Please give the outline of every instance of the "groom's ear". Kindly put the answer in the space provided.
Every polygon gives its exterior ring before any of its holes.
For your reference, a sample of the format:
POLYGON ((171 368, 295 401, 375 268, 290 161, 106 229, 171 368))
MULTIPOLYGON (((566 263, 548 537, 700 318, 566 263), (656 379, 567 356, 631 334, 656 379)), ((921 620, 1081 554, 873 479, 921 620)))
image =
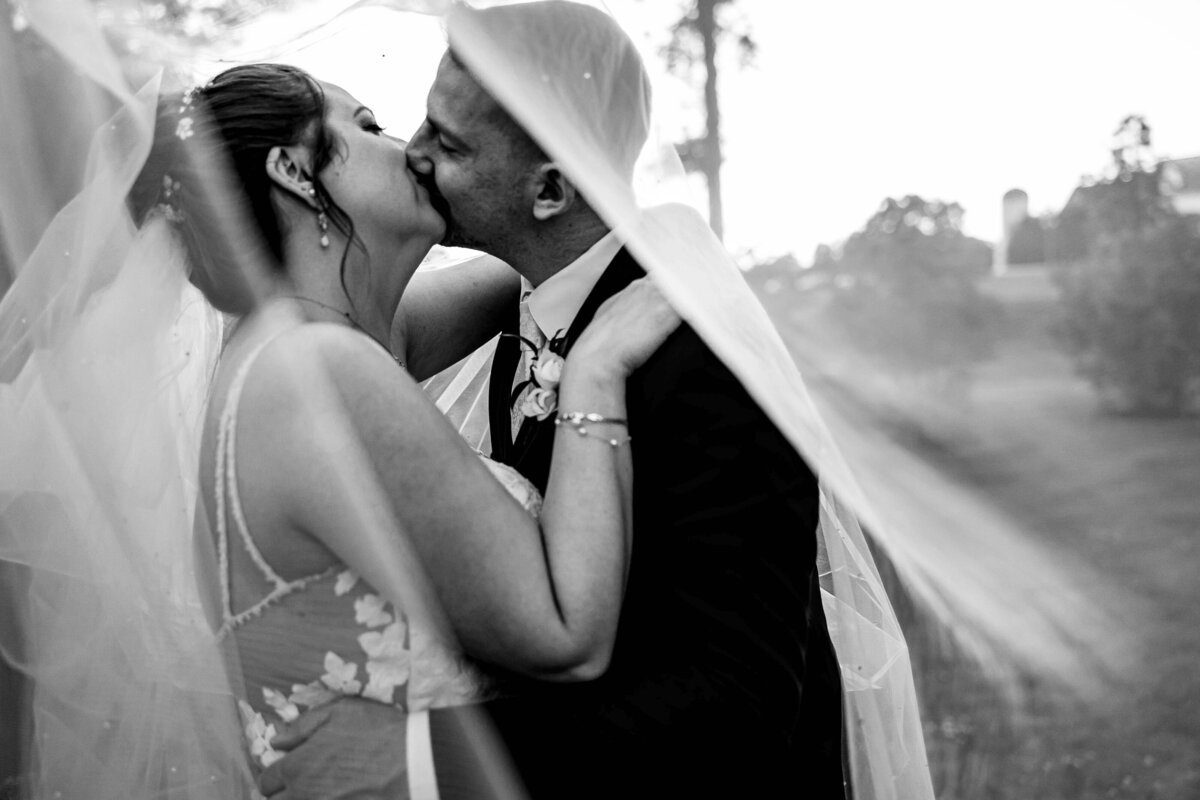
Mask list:
POLYGON ((534 178, 535 193, 533 207, 533 216, 540 221, 545 221, 564 213, 574 204, 576 197, 575 187, 563 174, 556 164, 549 162, 541 164, 537 169, 534 178))
POLYGON ((314 209, 319 209, 319 204, 315 196, 313 182, 308 167, 309 160, 307 151, 301 147, 274 146, 268 152, 265 162, 265 168, 269 179, 279 188, 314 209))

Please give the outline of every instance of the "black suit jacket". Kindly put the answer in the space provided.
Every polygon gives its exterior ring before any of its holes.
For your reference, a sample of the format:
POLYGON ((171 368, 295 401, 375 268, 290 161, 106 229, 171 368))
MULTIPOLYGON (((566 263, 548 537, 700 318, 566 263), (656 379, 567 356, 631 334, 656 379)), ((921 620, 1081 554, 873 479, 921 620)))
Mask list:
MULTIPOLYGON (((521 780, 533 798, 656 796, 843 798, 841 692, 839 673, 820 600, 815 562, 818 491, 816 479, 793 448, 708 347, 686 324, 628 381, 627 402, 634 468, 633 546, 630 572, 611 667, 595 682, 568 684, 529 683, 512 699, 491 702, 482 707, 507 747, 521 780)), ((528 420, 512 443, 508 400, 520 347, 514 339, 502 338, 495 354, 490 398, 493 457, 513 466, 544 490, 554 435, 553 421, 528 420)), ((463 748, 464 712, 440 709, 430 718, 442 799, 495 796, 478 779, 463 748)), ((568 348, 605 300, 644 272, 623 249, 600 278, 567 334, 568 348)))

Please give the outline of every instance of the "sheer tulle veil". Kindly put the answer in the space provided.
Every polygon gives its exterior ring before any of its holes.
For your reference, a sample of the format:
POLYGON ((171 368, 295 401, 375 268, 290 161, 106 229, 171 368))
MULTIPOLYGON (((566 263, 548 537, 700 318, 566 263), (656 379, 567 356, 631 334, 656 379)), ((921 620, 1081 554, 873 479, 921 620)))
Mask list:
POLYGON ((25 762, 19 794, 40 797, 243 797, 248 773, 241 752, 231 682, 238 673, 212 638, 205 616, 206 585, 192 570, 208 554, 191 552, 199 430, 208 381, 221 343, 222 320, 187 282, 187 265, 169 224, 159 215, 135 229, 123 201, 149 150, 159 92, 158 80, 131 88, 85 3, 33 3, 21 11, 20 25, 3 30, 5 159, 21 169, 5 173, 3 227, 6 261, 18 269, 0 307, 0 555, 4 595, 3 657, 24 688, 20 746, 25 762), (55 214, 54 191, 70 199, 55 214), (55 179, 73 183, 73 198, 55 179))
MULTIPOLYGON (((0 622, 2 656, 28 688, 26 766, 30 795, 74 797, 241 797, 252 791, 236 711, 237 661, 212 638, 206 616, 215 582, 204 578, 215 562, 196 508, 196 465, 205 396, 222 339, 223 320, 188 283, 189 264, 162 213, 136 229, 124 200, 150 149, 161 83, 155 64, 190 65, 201 79, 229 60, 303 59, 306 46, 335 39, 366 8, 404 20, 442 15, 451 47, 475 76, 540 143, 643 264, 671 302, 737 376, 821 477, 822 589, 846 689, 849 750, 856 797, 903 800, 933 797, 909 652, 872 551, 885 553, 920 604, 966 643, 1080 687, 1125 663, 1124 644, 1085 590, 1089 575, 1064 558, 1046 558, 995 505, 926 460, 853 402, 854 384, 804 381, 809 374, 870 377, 834 329, 817 329, 798 351, 787 347, 723 246, 689 204, 663 201, 688 194, 677 158, 654 124, 653 80, 607 83, 600 76, 629 74, 623 61, 651 63, 634 42, 600 50, 600 63, 578 63, 579 36, 611 36, 610 26, 630 23, 621 2, 593 14, 591 27, 555 14, 538 16, 546 27, 505 26, 466 6, 421 0, 262 5, 261 16, 286 12, 317 21, 293 26, 263 47, 194 47, 145 34, 118 59, 101 23, 122 20, 109 6, 103 21, 86 0, 36 0, 15 7, 14 25, 0 25, 0 159, 6 178, 0 197, 0 254, 14 280, 0 303, 0 622), (1011 603, 1008 598, 1048 593, 1053 602, 1011 603)), ((429 384, 429 391, 472 443, 486 449, 486 379, 489 354, 485 349, 429 384)))

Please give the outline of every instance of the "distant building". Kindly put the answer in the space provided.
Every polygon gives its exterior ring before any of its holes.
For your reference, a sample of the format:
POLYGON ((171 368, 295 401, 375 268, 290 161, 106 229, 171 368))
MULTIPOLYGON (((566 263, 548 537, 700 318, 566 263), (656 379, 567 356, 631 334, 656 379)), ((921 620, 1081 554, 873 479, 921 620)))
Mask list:
POLYGON ((1200 155, 1181 159, 1167 160, 1162 163, 1164 187, 1175 208, 1182 215, 1200 215, 1200 155))
POLYGON ((1088 259, 1097 236, 1107 231, 1137 225, 1146 199, 1153 197, 1166 198, 1179 214, 1200 216, 1200 155, 1186 158, 1161 160, 1153 170, 1133 172, 1124 179, 1085 179, 1073 190, 1060 212, 1043 220, 1028 215, 1028 195, 1018 188, 1006 192, 1002 199, 1003 233, 997 249, 993 273, 999 276, 1016 266, 1032 267, 1044 264, 1064 264, 1088 259))
POLYGON ((1108 181, 1096 181, 1086 179, 1072 191, 1063 207, 1053 219, 1053 228, 1047 255, 1049 261, 1059 264, 1076 262, 1089 258, 1092 244, 1099 232, 1098 219, 1102 212, 1107 194, 1111 194, 1113 183, 1108 181))
POLYGON ((993 275, 1001 276, 1007 273, 1010 267, 1042 265, 1046 260, 1044 227, 1041 220, 1030 215, 1028 194, 1023 190, 1014 188, 1004 194, 1002 202, 1002 230, 1001 239, 993 250, 993 275))

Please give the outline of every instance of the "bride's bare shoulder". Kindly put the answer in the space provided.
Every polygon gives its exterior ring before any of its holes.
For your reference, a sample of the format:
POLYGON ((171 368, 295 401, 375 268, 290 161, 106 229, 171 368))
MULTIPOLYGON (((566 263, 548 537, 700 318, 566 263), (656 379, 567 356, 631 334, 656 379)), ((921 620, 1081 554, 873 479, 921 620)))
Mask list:
POLYGON ((234 369, 245 367, 247 372, 238 411, 240 428, 258 427, 266 436, 287 434, 294 437, 303 433, 316 417, 334 412, 348 416, 357 426, 374 427, 371 422, 385 417, 394 421, 404 408, 429 402, 420 387, 381 345, 357 330, 332 323, 307 323, 265 336, 244 345, 234 369))
POLYGON ((359 330, 335 323, 315 322, 295 326, 271 337, 258 358, 262 371, 287 384, 284 380, 290 373, 301 374, 310 379, 325 373, 344 387, 359 383, 378 384, 416 385, 403 367, 382 344, 359 330))
POLYGON ((436 409, 415 381, 375 342, 356 330, 332 323, 306 323, 246 344, 241 354, 248 368, 237 411, 238 459, 245 464, 241 472, 261 476, 264 497, 272 486, 289 496, 310 491, 328 478, 327 467, 351 443, 369 453, 398 450, 437 435, 436 409))

